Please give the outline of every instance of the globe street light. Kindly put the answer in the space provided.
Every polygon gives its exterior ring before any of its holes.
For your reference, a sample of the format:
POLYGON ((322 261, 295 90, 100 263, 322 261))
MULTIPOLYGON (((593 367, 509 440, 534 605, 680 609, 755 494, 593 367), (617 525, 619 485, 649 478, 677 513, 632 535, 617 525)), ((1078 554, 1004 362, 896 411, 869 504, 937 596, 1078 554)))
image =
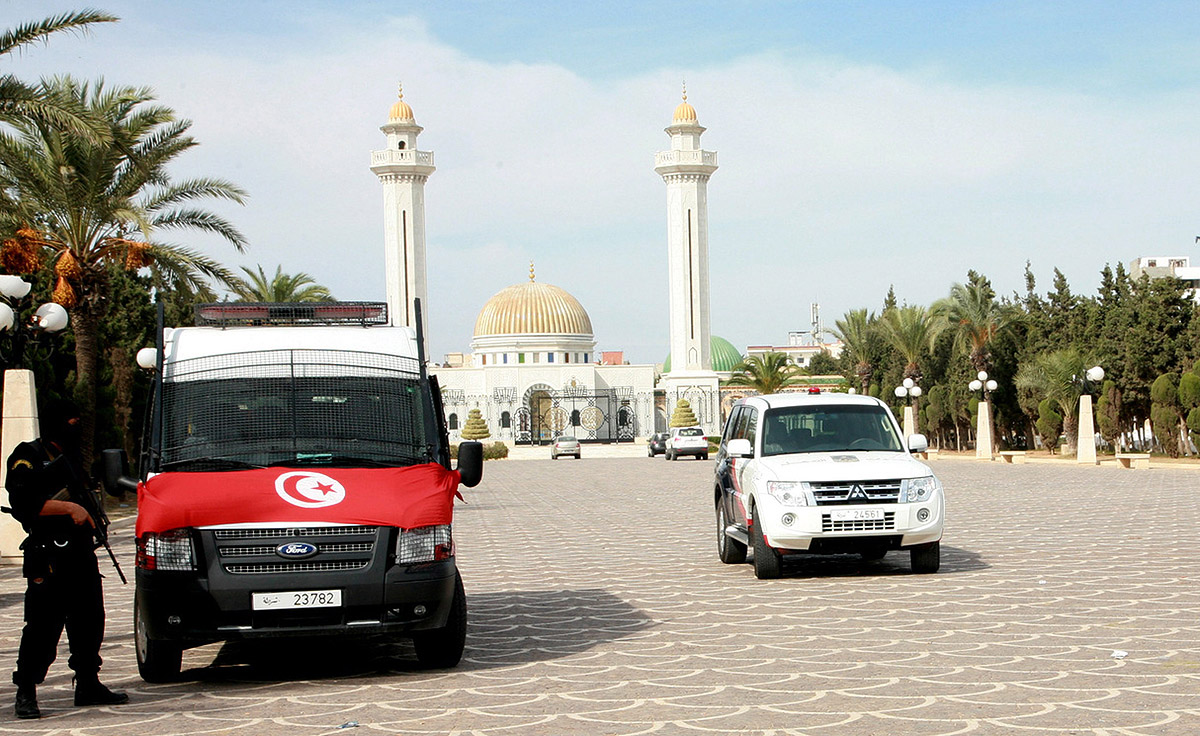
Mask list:
POLYGON ((969 388, 972 392, 980 391, 982 398, 978 406, 976 440, 976 457, 993 460, 993 451, 992 428, 990 418, 990 392, 996 390, 998 385, 996 381, 989 379, 986 371, 981 370, 977 373, 977 378, 969 383, 969 388))
POLYGON ((1099 463, 1096 452, 1092 399, 1091 392, 1097 388, 1105 375, 1104 369, 1097 365, 1087 370, 1084 375, 1078 379, 1081 390, 1079 401, 1079 413, 1076 454, 1078 463, 1095 465, 1099 463))
POLYGON ((916 425, 914 409, 912 405, 911 399, 920 397, 922 393, 922 389, 916 385, 912 378, 904 378, 902 385, 895 388, 894 393, 899 398, 907 398, 903 415, 903 432, 906 438, 916 432, 916 425))
POLYGON ((52 302, 45 303, 38 307, 27 323, 23 325, 18 322, 18 314, 31 290, 31 284, 17 276, 0 274, 0 332, 13 329, 12 358, 13 362, 22 365, 27 362, 26 349, 30 336, 34 341, 43 333, 56 333, 66 328, 69 322, 68 312, 59 304, 52 302))

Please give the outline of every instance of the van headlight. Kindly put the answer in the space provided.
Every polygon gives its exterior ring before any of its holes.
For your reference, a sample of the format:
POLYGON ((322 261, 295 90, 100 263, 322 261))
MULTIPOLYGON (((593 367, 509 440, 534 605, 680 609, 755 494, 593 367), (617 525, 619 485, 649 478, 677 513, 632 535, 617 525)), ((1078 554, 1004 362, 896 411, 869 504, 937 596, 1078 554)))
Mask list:
POLYGON ((898 502, 903 503, 912 503, 928 501, 941 489, 941 484, 936 477, 931 475, 919 478, 906 479, 902 481, 900 495, 898 502))
POLYGON ((788 481, 766 481, 766 487, 767 493, 784 506, 796 507, 801 506, 810 506, 807 483, 788 481))

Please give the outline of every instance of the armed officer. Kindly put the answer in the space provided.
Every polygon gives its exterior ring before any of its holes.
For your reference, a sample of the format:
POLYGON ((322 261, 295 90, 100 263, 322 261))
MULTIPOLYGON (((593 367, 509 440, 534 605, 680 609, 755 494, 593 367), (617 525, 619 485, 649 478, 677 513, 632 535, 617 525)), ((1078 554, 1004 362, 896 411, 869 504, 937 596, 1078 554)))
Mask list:
POLYGON ((29 535, 23 544, 23 574, 27 581, 24 614, 24 624, 13 681, 17 686, 15 713, 18 718, 40 718, 35 686, 42 683, 55 656, 58 642, 65 625, 70 649, 69 667, 74 671, 74 702, 76 706, 124 704, 129 699, 125 692, 114 692, 98 681, 105 616, 100 575, 96 555, 96 520, 71 495, 91 492, 80 454, 81 416, 75 404, 61 399, 44 402, 41 413, 41 439, 19 444, 8 459, 6 484, 12 513, 29 535))

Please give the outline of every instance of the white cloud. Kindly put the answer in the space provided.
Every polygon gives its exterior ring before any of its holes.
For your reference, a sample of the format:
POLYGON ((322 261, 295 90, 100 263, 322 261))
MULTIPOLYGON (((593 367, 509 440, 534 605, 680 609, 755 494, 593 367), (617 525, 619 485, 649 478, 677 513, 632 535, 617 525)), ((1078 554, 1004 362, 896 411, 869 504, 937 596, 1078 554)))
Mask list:
POLYGON ((1077 291, 1090 291, 1104 262, 1127 261, 1144 252, 1181 252, 1192 243, 1200 145, 1192 132, 1196 93, 1117 100, 1018 85, 974 87, 944 79, 936 70, 903 71, 825 58, 764 54, 688 69, 656 69, 603 84, 550 64, 485 63, 437 40, 419 19, 397 16, 369 27, 335 23, 322 43, 209 39, 206 47, 138 44, 136 21, 105 30, 103 36, 37 51, 37 63, 47 68, 103 69, 110 82, 151 84, 164 102, 193 120, 201 147, 182 158, 179 175, 222 175, 251 190, 249 206, 220 208, 250 236, 253 250, 240 260, 224 245, 202 241, 212 254, 229 262, 306 271, 344 298, 383 298, 380 186, 366 166, 400 78, 423 132, 420 146, 435 151, 438 169, 427 186, 432 355, 467 348, 477 311, 491 294, 525 278, 530 257, 537 262, 539 278, 569 289, 590 312, 602 349, 623 349, 636 361, 662 360, 666 342, 665 190, 651 168, 685 76, 705 133, 705 146, 719 151, 721 167, 709 185, 714 329, 740 346, 784 340, 787 330, 807 328, 809 302, 820 301, 827 324, 851 307, 878 307, 890 283, 907 301, 929 303, 972 268, 988 274, 1001 292, 1021 288, 1024 262, 1030 259, 1045 288, 1054 265, 1064 269, 1077 291))

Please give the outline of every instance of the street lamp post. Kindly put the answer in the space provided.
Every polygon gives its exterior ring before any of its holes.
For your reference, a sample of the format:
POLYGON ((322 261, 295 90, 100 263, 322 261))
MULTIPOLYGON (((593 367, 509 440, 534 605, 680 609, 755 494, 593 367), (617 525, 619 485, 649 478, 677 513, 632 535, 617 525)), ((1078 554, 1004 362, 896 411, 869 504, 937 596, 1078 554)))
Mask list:
POLYGON ((981 391, 982 399, 978 406, 976 440, 976 457, 991 460, 993 459, 993 449, 992 426, 990 415, 990 392, 995 390, 998 385, 995 380, 989 379, 987 372, 982 370, 977 373, 977 378, 969 383, 969 388, 972 392, 981 391))
MULTIPOLYGON (((4 484, 6 473, 6 460, 19 443, 35 439, 39 434, 37 416, 36 389, 32 371, 26 368, 28 345, 42 334, 59 332, 66 328, 69 320, 66 310, 58 304, 49 303, 39 306, 27 322, 21 320, 20 315, 31 290, 31 284, 14 275, 0 275, 0 331, 12 331, 11 348, 11 359, 18 367, 5 370, 3 378, 3 404, 0 422, 0 487, 4 484)), ((20 564, 22 557, 19 546, 25 535, 19 523, 8 514, 0 514, 0 564, 20 564)), ((7 492, 3 492, 4 505, 8 505, 7 492)))
POLYGON ((922 389, 916 385, 912 378, 904 378, 902 385, 895 388, 894 393, 899 398, 906 398, 906 402, 903 414, 903 433, 906 438, 917 431, 914 408, 911 400, 920 397, 922 393, 922 389))
POLYGON ((1079 379, 1082 390, 1079 401, 1079 420, 1077 432, 1077 463, 1098 465, 1099 461, 1096 452, 1094 422, 1091 391, 1104 379, 1105 371, 1098 365, 1087 370, 1084 376, 1079 379))

